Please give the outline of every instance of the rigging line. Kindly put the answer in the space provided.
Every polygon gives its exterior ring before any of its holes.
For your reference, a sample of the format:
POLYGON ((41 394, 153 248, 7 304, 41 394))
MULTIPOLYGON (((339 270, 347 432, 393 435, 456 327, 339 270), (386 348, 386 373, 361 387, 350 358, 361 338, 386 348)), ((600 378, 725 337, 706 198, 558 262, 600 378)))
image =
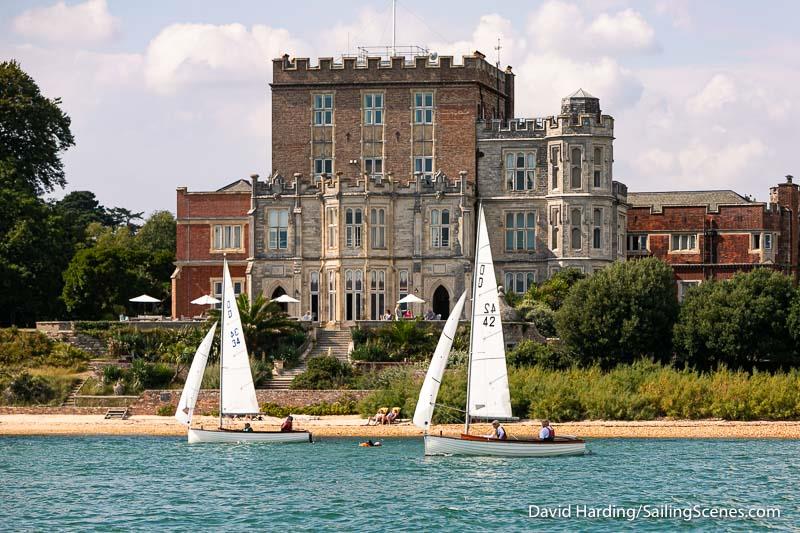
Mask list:
POLYGON ((436 403, 433 403, 434 406, 449 409, 460 412, 461 413, 466 413, 466 411, 448 405, 436 403))
POLYGON ((421 17, 400 3, 398 1, 398 7, 404 10, 416 18, 431 32, 437 35, 442 41, 442 43, 448 43, 448 38, 443 35, 436 30, 432 27, 421 17))

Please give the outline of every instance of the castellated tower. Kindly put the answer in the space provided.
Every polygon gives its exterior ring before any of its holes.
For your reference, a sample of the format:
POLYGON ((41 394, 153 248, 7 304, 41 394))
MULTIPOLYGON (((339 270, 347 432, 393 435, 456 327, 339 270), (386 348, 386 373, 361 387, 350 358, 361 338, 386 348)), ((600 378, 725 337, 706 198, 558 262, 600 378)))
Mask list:
POLYGON ((484 204, 491 227, 501 228, 505 238, 493 240, 492 245, 498 276, 510 291, 523 292, 534 282, 545 280, 560 268, 575 267, 589 274, 615 261, 625 259, 626 203, 627 190, 624 184, 613 181, 613 117, 601 113, 599 99, 580 89, 562 100, 560 115, 545 118, 479 121, 477 128, 478 145, 477 182, 478 197, 484 204))

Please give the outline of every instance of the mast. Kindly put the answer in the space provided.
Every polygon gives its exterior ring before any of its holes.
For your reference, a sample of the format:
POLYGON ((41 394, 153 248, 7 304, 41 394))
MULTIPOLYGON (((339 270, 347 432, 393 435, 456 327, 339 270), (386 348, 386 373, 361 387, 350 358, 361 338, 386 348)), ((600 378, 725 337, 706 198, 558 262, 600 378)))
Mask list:
POLYGON ((475 244, 475 254, 474 261, 472 285, 470 327, 470 341, 468 355, 468 365, 467 388, 465 415, 465 426, 464 433, 469 434, 470 418, 470 389, 473 349, 474 337, 475 331, 474 324, 475 312, 476 290, 477 286, 476 277, 478 274, 478 260, 479 240, 480 230, 479 225, 482 219, 482 202, 479 202, 478 209, 478 216, 476 221, 475 244))
POLYGON ((219 426, 221 430, 223 426, 223 409, 222 388, 223 370, 224 336, 224 316, 226 312, 226 292, 225 288, 224 273, 227 267, 226 254, 223 254, 223 272, 222 295, 222 307, 220 315, 220 342, 219 365, 220 374, 219 385, 219 426))
POLYGON ((396 0, 392 0, 392 49, 391 53, 392 57, 396 55, 396 0))

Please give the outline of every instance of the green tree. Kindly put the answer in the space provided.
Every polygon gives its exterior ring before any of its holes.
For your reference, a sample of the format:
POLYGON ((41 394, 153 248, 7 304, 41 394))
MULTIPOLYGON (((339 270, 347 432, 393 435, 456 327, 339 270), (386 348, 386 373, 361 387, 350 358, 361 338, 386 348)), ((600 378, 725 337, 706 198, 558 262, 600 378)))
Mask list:
POLYGON ((781 273, 766 269, 757 269, 748 273, 740 273, 726 281, 708 281, 689 291, 681 307, 679 318, 674 329, 674 342, 678 361, 703 369, 712 368, 719 364, 750 370, 755 367, 768 368, 793 365, 799 363, 796 346, 791 336, 796 323, 796 314, 792 314, 792 303, 796 298, 795 290, 789 277, 781 273))
POLYGON ((554 273, 550 278, 539 284, 531 286, 525 296, 524 300, 538 301, 544 303, 554 311, 559 310, 574 284, 587 277, 582 271, 576 268, 565 268, 554 273))
POLYGON ((139 246, 147 252, 153 254, 161 252, 166 252, 174 255, 176 247, 176 222, 174 216, 168 211, 156 211, 150 216, 136 234, 136 240, 139 246))
POLYGON ((62 297, 69 313, 74 317, 86 319, 111 318, 124 311, 133 310, 133 306, 127 301, 132 297, 148 291, 153 292, 153 283, 149 278, 145 269, 147 254, 134 245, 134 240, 128 228, 123 227, 113 230, 94 224, 86 229, 95 245, 79 250, 73 257, 63 275, 64 281, 62 297))
POLYGON ((51 99, 42 95, 36 82, 22 70, 16 61, 0 61, 0 182, 4 188, 12 188, 34 196, 51 191, 66 184, 60 153, 75 144, 70 128, 70 119, 60 108, 61 102, 59 98, 51 99))
MULTIPOLYGON (((296 320, 292 320, 281 308, 279 304, 268 300, 260 293, 251 301, 245 293, 237 296, 237 305, 239 312, 246 344, 251 355, 256 358, 263 361, 271 360, 280 354, 280 350, 294 343, 301 344, 304 337, 302 327, 296 320)), ((217 309, 210 313, 212 321, 218 321, 220 313, 217 309)))
POLYGON ((678 313, 678 306, 672 268, 654 257, 630 262, 618 262, 575 284, 556 315, 556 325, 559 335, 571 350, 578 354, 584 364, 597 363, 608 368, 624 362, 630 362, 641 356, 655 357, 664 360, 670 356, 672 329, 678 313))

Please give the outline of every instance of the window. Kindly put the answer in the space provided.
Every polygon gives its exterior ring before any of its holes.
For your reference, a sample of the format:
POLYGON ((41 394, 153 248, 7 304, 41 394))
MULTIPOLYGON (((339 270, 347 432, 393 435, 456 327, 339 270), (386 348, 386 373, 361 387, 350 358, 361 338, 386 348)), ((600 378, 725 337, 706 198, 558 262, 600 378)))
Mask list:
POLYGON ((679 280, 677 284, 678 288, 678 301, 682 302, 684 299, 688 290, 699 285, 701 283, 700 280, 691 280, 689 281, 679 280))
POLYGON ((345 270, 345 320, 362 320, 363 296, 363 271, 359 270, 345 270))
POLYGON ((770 250, 772 249, 772 245, 773 235, 770 233, 765 233, 764 236, 764 249, 766 250, 770 250))
POLYGON ((371 178, 377 178, 382 177, 383 171, 382 162, 382 158, 364 158, 364 170, 367 175, 371 178))
POLYGON ((323 173, 328 176, 332 176, 332 164, 333 160, 330 158, 315 158, 314 161, 314 175, 315 181, 318 181, 321 177, 323 173))
POLYGON ((212 248, 215 250, 238 250, 242 249, 242 241, 241 237, 242 233, 242 225, 214 225, 213 230, 213 244, 212 248))
MULTIPOLYGON (((221 309, 222 294, 223 288, 223 280, 212 280, 213 290, 213 295, 220 303, 214 304, 214 309, 221 309)), ((244 285, 244 281, 240 279, 232 279, 233 289, 234 294, 237 298, 243 291, 244 285)))
POLYGON ((328 321, 336 321, 336 273, 334 270, 330 270, 327 272, 328 282, 328 321))
POLYGON ((642 252, 647 250, 647 234, 635 235, 632 234, 627 236, 627 251, 640 251, 642 252))
POLYGON ((519 250, 535 250, 535 212, 532 211, 528 212, 516 212, 506 213, 506 248, 508 251, 519 250))
POLYGON ((761 248, 761 235, 758 233, 754 233, 753 235, 752 233, 751 245, 751 249, 754 250, 760 250, 761 248))
POLYGON ((379 320, 385 308, 385 271, 374 270, 370 272, 370 300, 371 308, 370 310, 371 320, 379 320))
POLYGON ((386 248, 385 239, 385 209, 376 209, 372 208, 370 212, 370 239, 372 248, 386 248))
POLYGON ((319 320, 319 306, 320 274, 316 271, 310 272, 309 281, 310 303, 311 307, 312 319, 315 322, 319 320))
POLYGON ((602 213, 602 209, 593 209, 593 238, 592 245, 595 250, 601 248, 601 241, 602 213))
POLYGON ((576 189, 580 189, 582 185, 581 172, 581 150, 578 148, 573 148, 571 154, 571 169, 570 184, 571 188, 576 189))
POLYGON ((414 94, 414 124, 433 124, 433 92, 418 92, 414 94))
POLYGON ((363 100, 364 124, 373 125, 383 125, 383 93, 369 93, 364 95, 363 100))
MULTIPOLYGON (((402 300, 404 298, 408 295, 409 287, 409 275, 408 270, 398 270, 398 278, 399 296, 398 300, 402 300)), ((408 304, 404 303, 400 305, 400 309, 404 311, 408 308, 408 304)))
POLYGON ((332 125, 333 101, 333 94, 318 94, 314 96, 314 125, 323 126, 327 126, 332 125))
POLYGON ((558 162, 560 154, 560 150, 559 147, 551 147, 551 176, 552 182, 551 187, 556 190, 559 186, 558 179, 558 162))
POLYGON ((415 157, 414 160, 415 173, 421 173, 423 178, 430 180, 433 175, 433 157, 428 156, 426 157, 415 157))
POLYGON ((602 153, 602 149, 598 147, 595 147, 593 161, 595 168, 593 175, 593 187, 597 188, 601 187, 601 177, 602 153))
POLYGON ((671 242, 673 251, 679 251, 692 250, 696 249, 696 234, 677 234, 672 236, 671 242))
POLYGON ((529 190, 534 189, 534 183, 536 160, 536 152, 508 152, 506 156, 505 166, 506 170, 506 186, 507 190, 529 190))
POLYGON ((338 222, 337 218, 338 216, 337 209, 333 208, 328 208, 326 211, 327 215, 328 233, 327 237, 328 241, 328 248, 333 248, 337 247, 338 233, 338 222))
POLYGON ((430 219, 431 247, 436 248, 449 248, 449 243, 450 229, 449 210, 445 209, 440 210, 436 209, 432 209, 430 219))
POLYGON ((505 272, 505 286, 506 292, 513 292, 518 294, 522 294, 535 284, 536 277, 535 272, 505 272))
POLYGON ((550 214, 551 234, 551 249, 556 250, 560 248, 559 241, 559 226, 560 210, 557 208, 551 208, 550 214))
POLYGON ((268 245, 270 249, 286 249, 288 246, 288 210, 284 209, 274 209, 268 211, 269 231, 269 240, 268 245))
POLYGON ((581 209, 572 209, 571 214, 571 223, 572 227, 571 232, 571 246, 573 250, 582 250, 581 222, 581 209))
POLYGON ((351 248, 360 248, 362 240, 362 210, 359 208, 354 209, 348 208, 345 215, 346 233, 346 247, 351 248))

